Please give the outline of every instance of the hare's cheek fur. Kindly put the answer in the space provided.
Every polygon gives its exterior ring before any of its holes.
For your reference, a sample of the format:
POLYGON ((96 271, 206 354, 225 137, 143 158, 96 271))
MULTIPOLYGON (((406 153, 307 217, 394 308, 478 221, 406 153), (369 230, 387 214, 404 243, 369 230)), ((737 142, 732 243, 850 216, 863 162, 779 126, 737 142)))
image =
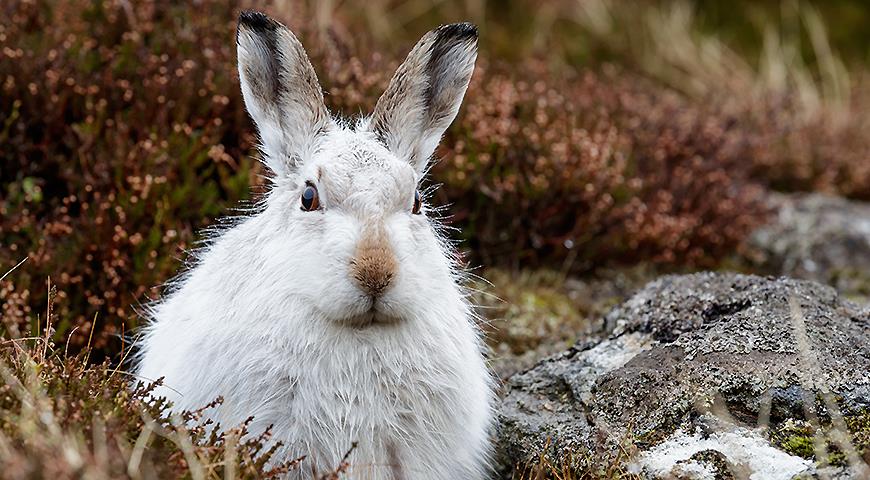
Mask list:
POLYGON ((272 173, 272 187, 260 210, 217 235, 197 254, 195 265, 174 283, 174 288, 150 309, 151 319, 139 342, 138 378, 165 380, 154 393, 168 397, 177 409, 196 410, 222 395, 223 405, 203 412, 223 427, 234 427, 253 416, 249 431, 257 435, 271 425, 273 441, 282 442, 272 461, 280 462, 307 457, 290 478, 314 478, 337 467, 353 441, 359 443, 351 455, 349 478, 373 480, 423 479, 482 479, 488 476, 489 430, 492 418, 492 380, 485 365, 480 335, 453 269, 448 251, 425 215, 413 215, 414 193, 440 138, 455 117, 475 65, 477 30, 470 24, 445 25, 426 34, 409 53, 370 116, 353 124, 333 118, 325 107, 316 75, 300 42, 286 27, 257 12, 242 13, 237 38, 240 81, 245 102, 260 134, 264 162, 272 173), (318 208, 301 209, 300 197, 307 182, 318 189, 318 208))

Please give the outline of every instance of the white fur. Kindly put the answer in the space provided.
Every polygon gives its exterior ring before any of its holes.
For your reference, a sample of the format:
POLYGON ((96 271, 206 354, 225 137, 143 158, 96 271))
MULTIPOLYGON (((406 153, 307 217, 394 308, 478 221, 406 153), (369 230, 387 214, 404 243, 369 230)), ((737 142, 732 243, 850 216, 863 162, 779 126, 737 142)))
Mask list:
MULTIPOLYGON (((271 189, 259 210, 221 233, 198 254, 196 264, 176 282, 168 295, 151 309, 151 320, 139 343, 138 374, 142 379, 165 379, 156 393, 170 399, 177 410, 198 408, 222 395, 225 403, 205 413, 225 427, 236 426, 253 415, 253 435, 272 425, 273 439, 282 443, 276 461, 308 456, 293 478, 313 478, 313 469, 322 473, 335 467, 354 441, 359 443, 349 458, 351 479, 480 479, 489 475, 492 380, 484 361, 481 337, 451 261, 450 250, 426 215, 414 215, 411 211, 420 174, 407 162, 388 150, 361 121, 355 128, 333 120, 312 142, 291 152, 274 149, 295 148, 288 142, 265 142, 265 155, 271 159, 294 158, 292 168, 278 170, 271 189), (350 272, 350 262, 364 227, 380 223, 398 262, 397 274, 387 292, 377 302, 376 319, 391 319, 360 327, 347 323, 374 308, 373 300, 361 292, 350 272), (308 212, 300 210, 300 196, 307 180, 318 187, 322 210, 308 212)), ((256 116, 283 110, 259 107, 250 110, 264 138, 288 138, 287 132, 263 131, 273 125, 295 125, 291 118, 273 122, 256 116)), ((240 62, 251 60, 240 42, 240 62)), ((246 102, 253 97, 243 75, 246 102)))

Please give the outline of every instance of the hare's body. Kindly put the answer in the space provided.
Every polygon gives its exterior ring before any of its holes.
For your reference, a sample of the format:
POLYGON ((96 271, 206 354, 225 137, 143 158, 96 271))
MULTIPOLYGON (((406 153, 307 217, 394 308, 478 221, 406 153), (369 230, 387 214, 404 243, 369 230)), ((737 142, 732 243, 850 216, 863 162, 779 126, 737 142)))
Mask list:
POLYGON ((336 467, 355 441, 357 445, 349 457, 351 479, 479 479, 487 475, 492 389, 479 335, 444 244, 425 215, 414 192, 438 139, 455 115, 473 69, 476 30, 467 25, 446 26, 427 34, 408 56, 372 116, 351 127, 333 120, 325 110, 315 76, 299 43, 286 28, 260 14, 242 15, 239 32, 239 64, 245 101, 260 130, 267 165, 275 172, 273 187, 258 212, 224 231, 200 253, 196 264, 155 307, 141 344, 138 374, 145 379, 165 378, 158 392, 173 401, 176 409, 196 409, 222 395, 224 403, 205 413, 226 428, 253 417, 252 434, 272 427, 273 440, 282 443, 276 461, 308 456, 294 476, 307 479, 336 467))
POLYGON ((145 359, 140 375, 147 378, 165 377, 163 393, 183 409, 197 409, 222 394, 225 400, 211 417, 225 426, 238 425, 248 417, 254 416, 253 433, 273 424, 274 439, 285 444, 281 458, 294 458, 307 454, 320 471, 334 468, 354 441, 360 442, 350 458, 353 478, 414 479, 480 478, 487 451, 489 387, 474 328, 455 289, 431 289, 426 295, 452 299, 450 308, 433 308, 403 323, 356 328, 333 324, 302 301, 297 302, 282 285, 299 280, 263 254, 281 247, 258 239, 260 218, 255 217, 238 226, 214 244, 178 292, 157 309, 156 322, 147 337, 145 359), (392 465, 405 472, 405 476, 394 476, 392 465), (242 305, 237 302, 239 296, 251 300, 242 305), (250 276, 251 266, 257 266, 257 276, 250 276))

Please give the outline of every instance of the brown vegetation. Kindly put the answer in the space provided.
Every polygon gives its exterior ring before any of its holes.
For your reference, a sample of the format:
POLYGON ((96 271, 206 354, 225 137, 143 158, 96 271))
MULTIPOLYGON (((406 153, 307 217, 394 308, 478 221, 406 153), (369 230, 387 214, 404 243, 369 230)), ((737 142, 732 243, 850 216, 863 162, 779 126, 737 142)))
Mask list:
MULTIPOLYGON (((0 118, 4 148, 0 154, 4 188, 0 201, 3 262, 11 266, 26 256, 30 260, 12 285, 3 286, 9 304, 4 322, 23 330, 33 320, 23 299, 43 304, 47 276, 59 287, 60 334, 80 326, 71 343, 79 346, 89 334, 96 313, 104 317, 94 342, 99 350, 128 328, 121 323, 135 318, 134 306, 159 294, 156 288, 177 269, 181 249, 191 247, 196 230, 243 199, 261 172, 249 158, 254 138, 238 93, 233 50, 234 19, 241 5, 229 0, 214 0, 196 13, 167 3, 87 2, 66 0, 54 3, 14 1, 5 5, 2 35, 0 118)), ((748 180, 745 160, 757 154, 736 120, 630 74, 614 71, 551 74, 540 62, 529 60, 518 73, 513 67, 482 61, 460 120, 444 143, 444 160, 435 171, 435 180, 445 183, 437 200, 451 204, 452 221, 460 224, 476 261, 522 264, 554 262, 585 269, 616 262, 650 261, 668 264, 710 265, 731 252, 763 215, 758 188, 748 180)), ((400 52, 381 53, 352 37, 341 25, 321 31, 297 22, 298 29, 321 72, 331 107, 348 115, 372 105, 398 61, 400 52)))

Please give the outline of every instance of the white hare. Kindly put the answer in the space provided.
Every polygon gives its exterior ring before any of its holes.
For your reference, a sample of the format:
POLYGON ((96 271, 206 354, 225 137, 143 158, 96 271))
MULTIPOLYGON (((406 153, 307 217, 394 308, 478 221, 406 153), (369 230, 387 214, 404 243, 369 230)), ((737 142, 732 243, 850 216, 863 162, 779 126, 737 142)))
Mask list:
POLYGON ((155 305, 141 340, 137 371, 141 379, 165 378, 158 394, 167 396, 177 409, 194 409, 222 395, 225 401, 209 415, 224 426, 236 425, 253 415, 252 434, 273 425, 273 440, 282 442, 278 460, 308 455, 296 476, 305 479, 336 467, 353 442, 359 443, 349 458, 351 479, 479 479, 488 476, 493 382, 484 361, 482 340, 454 268, 451 250, 425 213, 417 187, 442 134, 456 116, 474 68, 478 30, 472 24, 449 24, 427 33, 411 51, 369 117, 349 125, 333 118, 324 105, 321 88, 302 45, 286 27, 258 12, 244 12, 237 31, 238 64, 244 101, 260 133, 265 163, 273 173, 270 191, 259 209, 213 239, 163 300, 155 305))

